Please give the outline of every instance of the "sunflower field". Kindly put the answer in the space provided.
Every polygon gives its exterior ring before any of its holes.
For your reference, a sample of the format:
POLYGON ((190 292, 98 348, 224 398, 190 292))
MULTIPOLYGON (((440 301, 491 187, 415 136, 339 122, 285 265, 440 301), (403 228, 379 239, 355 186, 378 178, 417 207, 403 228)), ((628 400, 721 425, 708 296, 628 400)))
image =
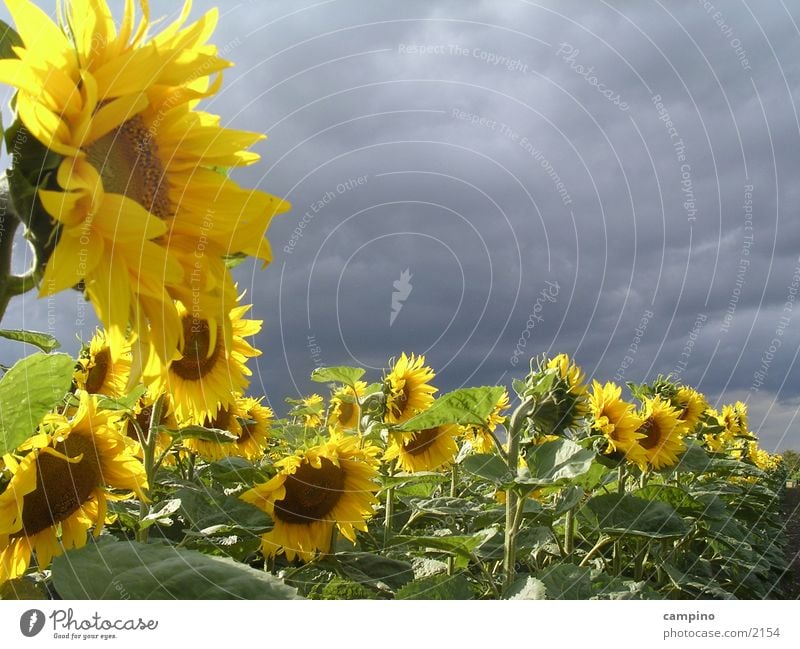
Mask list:
POLYGON ((248 395, 249 360, 261 354, 250 342, 261 329, 231 271, 243 258, 273 259, 264 234, 272 218, 290 208, 283 199, 236 185, 227 172, 259 160, 249 149, 262 135, 223 128, 218 117, 199 110, 198 103, 218 92, 226 62, 209 42, 218 15, 213 11, 188 24, 189 2, 179 20, 153 36, 147 4, 125 0, 122 21, 116 22, 104 0, 62 2, 58 24, 28 0, 6 0, 17 29, 0 24, 0 81, 16 90, 3 138, 13 163, 0 190, 0 313, 14 296, 36 289, 41 297, 76 288, 89 300, 103 326, 73 359, 50 334, 2 329, 0 336, 41 348, 5 370, 0 383, 0 595, 4 599, 200 599, 524 599, 781 598, 786 565, 780 496, 787 477, 781 458, 760 448, 742 402, 714 409, 699 391, 666 377, 627 386, 593 380, 566 354, 531 359, 529 373, 508 386, 468 387, 440 395, 434 370, 421 355, 387 352, 387 368, 378 376, 357 367, 319 367, 311 376, 320 393, 290 400, 283 418, 266 405, 266 395, 248 395), (12 241, 19 227, 33 250, 34 264, 24 276, 11 273, 12 241))

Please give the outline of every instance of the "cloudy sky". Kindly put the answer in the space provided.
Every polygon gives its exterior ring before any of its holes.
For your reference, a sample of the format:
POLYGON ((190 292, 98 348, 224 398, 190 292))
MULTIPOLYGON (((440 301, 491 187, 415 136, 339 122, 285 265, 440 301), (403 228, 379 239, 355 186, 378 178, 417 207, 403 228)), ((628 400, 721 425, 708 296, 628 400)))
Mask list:
MULTIPOLYGON (((266 393, 280 412, 284 397, 309 392, 308 373, 318 364, 360 364, 377 380, 389 357, 406 350, 427 354, 441 389, 509 381, 525 372, 528 357, 544 352, 572 354, 592 378, 641 381, 669 371, 706 392, 718 404, 740 398, 751 404, 751 424, 769 449, 798 447, 800 292, 800 223, 795 212, 799 202, 800 9, 792 2, 530 2, 523 0, 445 1, 289 0, 225 3, 214 40, 235 66, 226 75, 223 91, 205 106, 234 127, 267 132, 270 138, 258 146, 262 163, 234 175, 240 182, 288 198, 294 209, 274 222, 268 233, 276 258, 265 271, 246 263, 236 273, 264 324, 251 392, 266 393)), ((77 349, 76 334, 88 338, 94 325, 90 309, 72 293, 47 302, 26 296, 14 302, 4 324, 56 331, 69 351, 77 349)), ((153 2, 155 14, 174 15, 177 3, 153 2)), ((4 364, 22 351, 6 342, 0 348, 4 364)), ((213 5, 196 1, 195 16, 213 5)))

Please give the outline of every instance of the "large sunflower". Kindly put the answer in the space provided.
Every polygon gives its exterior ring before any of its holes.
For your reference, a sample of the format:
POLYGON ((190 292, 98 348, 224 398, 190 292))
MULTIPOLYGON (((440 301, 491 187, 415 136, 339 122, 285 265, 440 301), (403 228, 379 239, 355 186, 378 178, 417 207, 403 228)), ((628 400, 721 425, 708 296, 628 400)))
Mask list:
POLYGON ((28 567, 35 551, 38 569, 46 568, 54 556, 60 555, 63 550, 85 546, 88 528, 94 527, 94 536, 99 535, 105 523, 108 499, 115 498, 107 489, 119 489, 134 493, 142 499, 147 485, 143 465, 130 452, 124 436, 119 432, 119 414, 98 410, 96 398, 82 391, 79 406, 71 419, 63 415, 47 415, 39 432, 25 446, 26 454, 21 457, 5 456, 12 477, 0 499, 0 583, 21 576, 28 567))
POLYGON ((378 475, 376 455, 380 451, 371 445, 360 449, 358 437, 333 436, 329 441, 276 462, 280 472, 270 480, 242 494, 241 498, 268 513, 274 521, 274 528, 262 537, 262 553, 267 557, 282 553, 291 561, 298 557, 304 561, 311 561, 318 551, 325 553, 329 551, 334 525, 343 536, 355 544, 355 530, 366 531, 366 521, 372 516, 377 500, 375 494, 379 488, 374 478, 378 475))
POLYGON ((97 330, 90 342, 88 349, 78 360, 78 367, 75 373, 75 380, 78 388, 92 394, 101 394, 114 398, 119 398, 127 395, 127 386, 131 371, 131 350, 129 344, 125 343, 114 361, 104 330, 97 330))
POLYGON ((189 439, 184 443, 187 448, 195 451, 204 458, 210 461, 220 460, 225 457, 236 456, 254 460, 261 458, 264 454, 270 431, 270 421, 273 416, 272 410, 261 404, 259 400, 247 397, 239 397, 233 403, 221 408, 213 419, 208 419, 203 423, 206 427, 228 431, 236 437, 235 441, 223 442, 189 439))
POLYGON ((386 399, 386 408, 385 419, 386 423, 403 423, 418 413, 430 407, 434 400, 432 395, 438 390, 429 383, 436 376, 431 368, 425 365, 425 357, 412 354, 409 358, 403 352, 385 379, 386 399))
POLYGON ((592 386, 592 393, 589 400, 592 419, 592 428, 603 434, 609 443, 607 453, 622 453, 628 461, 641 465, 646 462, 646 452, 639 442, 646 436, 638 430, 644 421, 635 414, 633 405, 621 399, 621 387, 611 382, 606 382, 604 386, 595 380, 592 386))
POLYGON ((687 431, 686 424, 680 418, 680 411, 671 406, 670 402, 659 396, 644 399, 642 411, 640 415, 642 423, 637 432, 644 436, 637 441, 644 448, 646 465, 656 470, 672 466, 677 463, 679 454, 686 449, 682 438, 687 431))
POLYGON ((502 413, 509 408, 510 404, 508 390, 504 390, 494 405, 493 409, 483 426, 465 426, 463 429, 463 434, 475 452, 484 454, 494 452, 496 445, 495 439, 493 433, 497 426, 505 421, 505 417, 502 413))
POLYGON ((368 385, 362 381, 356 381, 354 386, 346 386, 339 389, 335 392, 331 398, 330 404, 329 425, 332 429, 340 431, 349 430, 357 430, 361 411, 358 401, 364 396, 368 385))
POLYGON ((185 25, 192 3, 187 0, 178 20, 148 40, 150 21, 148 3, 141 0, 143 18, 136 24, 133 0, 126 0, 118 28, 105 0, 64 0, 59 26, 28 0, 6 0, 24 45, 13 48, 18 58, 0 60, 0 80, 17 89, 16 112, 31 136, 61 158, 57 170, 37 193, 42 206, 59 226, 58 242, 48 262, 39 293, 43 297, 82 283, 107 331, 114 360, 121 354, 129 323, 163 362, 169 359, 181 336, 180 315, 173 304, 173 298, 190 305, 197 318, 214 321, 230 335, 225 317, 237 298, 230 275, 222 257, 239 251, 270 262, 272 253, 263 237, 272 216, 289 208, 284 201, 261 192, 244 190, 216 170, 251 164, 260 157, 246 150, 264 136, 220 127, 219 117, 196 110, 197 101, 217 93, 221 84, 220 72, 230 66, 207 41, 216 26, 218 11, 214 8, 192 24, 185 25))
POLYGON ((458 452, 457 439, 460 433, 460 426, 447 424, 416 432, 391 432, 389 445, 384 456, 385 461, 397 460, 402 470, 409 472, 434 471, 450 465, 454 460, 458 452))
POLYGON ((258 356, 262 353, 250 345, 244 338, 257 334, 261 328, 262 321, 243 319, 251 305, 238 306, 231 310, 229 316, 233 338, 228 342, 214 320, 198 319, 179 303, 183 335, 183 342, 175 358, 166 366, 159 364, 150 367, 145 373, 144 378, 154 393, 167 393, 171 395, 175 414, 182 424, 201 424, 206 419, 213 419, 217 414, 218 410, 233 403, 236 394, 245 392, 251 372, 245 365, 247 358, 258 356))

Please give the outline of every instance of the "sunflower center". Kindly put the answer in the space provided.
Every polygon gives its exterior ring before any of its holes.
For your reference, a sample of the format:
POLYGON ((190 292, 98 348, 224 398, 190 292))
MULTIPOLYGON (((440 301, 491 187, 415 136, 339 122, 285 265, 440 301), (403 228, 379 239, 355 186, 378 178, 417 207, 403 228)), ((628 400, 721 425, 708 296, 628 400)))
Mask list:
POLYGON ((355 404, 348 401, 339 401, 339 408, 338 423, 343 426, 348 425, 353 419, 355 415, 355 404))
POLYGON ((231 423, 231 414, 230 410, 226 408, 221 408, 213 419, 205 418, 205 427, 221 430, 228 430, 231 423))
MULTIPOLYGON (((140 412, 135 417, 136 422, 145 436, 147 435, 150 427, 152 415, 152 405, 149 405, 142 408, 140 412)), ((136 429, 132 424, 128 423, 126 427, 126 432, 127 436, 137 441, 140 441, 136 429)), ((169 416, 166 405, 162 409, 160 425, 166 424, 169 416)))
POLYGON ((126 196, 134 200, 157 217, 165 218, 171 215, 172 211, 169 197, 165 171, 158 153, 158 149, 141 116, 135 116, 118 127, 86 147, 88 160, 100 173, 105 191, 126 196))
POLYGON ((97 455, 97 450, 92 441, 84 435, 73 435, 55 445, 55 450, 68 457, 73 458, 83 455, 82 459, 75 464, 49 454, 40 453, 37 462, 37 483, 34 491, 24 496, 23 503, 23 529, 13 536, 17 537, 34 535, 66 519, 88 501, 94 489, 102 484, 102 476, 97 455))
POLYGON ((301 465, 294 474, 289 476, 284 484, 287 493, 283 499, 275 502, 274 513, 276 518, 286 523, 297 524, 308 524, 315 520, 322 520, 331 512, 342 496, 345 480, 344 471, 326 458, 320 458, 320 468, 315 468, 308 464, 301 465))
POLYGON ((437 440, 440 434, 439 428, 432 428, 416 432, 412 438, 403 443, 404 451, 409 454, 415 456, 422 454, 432 446, 437 440))
POLYGON ((660 427, 653 417, 650 417, 643 423, 638 432, 645 435, 646 437, 639 440, 639 444, 647 450, 653 449, 659 445, 662 437, 660 427))
POLYGON ((93 363, 87 374, 85 389, 89 394, 99 394, 105 382, 111 362, 110 349, 104 348, 95 355, 93 363))
POLYGON ((212 371, 217 364, 223 346, 218 333, 214 351, 209 355, 211 344, 210 331, 207 321, 195 318, 187 314, 183 319, 184 346, 182 352, 182 357, 173 361, 170 367, 171 371, 181 378, 188 381, 198 381, 212 371))

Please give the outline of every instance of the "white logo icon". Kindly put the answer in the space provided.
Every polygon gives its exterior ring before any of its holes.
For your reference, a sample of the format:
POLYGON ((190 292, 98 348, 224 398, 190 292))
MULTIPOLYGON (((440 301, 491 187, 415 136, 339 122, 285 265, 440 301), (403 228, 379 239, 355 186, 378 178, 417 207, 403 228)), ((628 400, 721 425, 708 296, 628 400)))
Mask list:
POLYGON ((407 267, 400 275, 400 279, 393 282, 394 290, 392 294, 392 299, 390 319, 390 328, 402 309, 404 303, 407 299, 412 291, 413 287, 410 281, 413 276, 407 267))

